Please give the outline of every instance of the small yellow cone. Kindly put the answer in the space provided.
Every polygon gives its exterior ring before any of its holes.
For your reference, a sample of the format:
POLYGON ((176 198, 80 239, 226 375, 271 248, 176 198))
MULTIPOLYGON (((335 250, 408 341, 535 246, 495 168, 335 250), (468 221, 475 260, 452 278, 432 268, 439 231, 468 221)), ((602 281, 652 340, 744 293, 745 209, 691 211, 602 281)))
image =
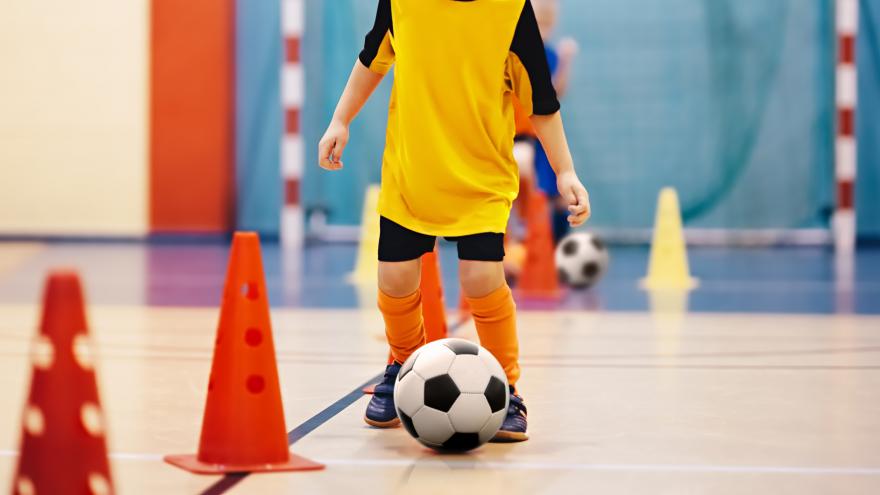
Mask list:
POLYGON ((690 276, 678 198, 676 191, 668 187, 661 190, 659 197, 647 276, 641 280, 641 288, 648 290, 686 290, 693 289, 698 285, 698 281, 690 276))
POLYGON ((378 251, 380 228, 380 219, 377 209, 379 200, 380 186, 376 185, 370 185, 365 193, 361 225, 361 231, 358 254, 354 271, 348 277, 349 281, 356 284, 376 284, 378 267, 378 251))

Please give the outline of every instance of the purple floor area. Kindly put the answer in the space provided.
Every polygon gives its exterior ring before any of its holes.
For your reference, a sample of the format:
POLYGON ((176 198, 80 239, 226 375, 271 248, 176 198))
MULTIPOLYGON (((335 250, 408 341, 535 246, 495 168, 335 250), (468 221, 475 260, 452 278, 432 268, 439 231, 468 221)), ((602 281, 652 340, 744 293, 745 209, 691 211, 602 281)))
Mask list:
MULTIPOLYGON (((689 295, 689 310, 705 312, 841 313, 880 314, 880 247, 864 247, 857 252, 853 283, 844 283, 836 277, 834 257, 828 248, 692 248, 689 253, 692 273, 701 280, 700 287, 689 295)), ((226 267, 227 245, 219 243, 58 243, 47 244, 46 248, 0 276, 0 303, 31 303, 37 300, 43 276, 51 267, 75 267, 82 272, 90 300, 94 303, 169 306, 215 306, 219 304, 226 267)), ((285 251, 273 243, 264 243, 263 256, 271 305, 278 307, 347 308, 358 306, 358 292, 345 279, 353 267, 357 247, 352 244, 311 244, 300 253, 285 251)), ((648 252, 647 247, 612 246, 609 273, 593 290, 569 291, 561 301, 553 304, 519 301, 520 308, 559 308, 577 310, 640 311, 648 309, 648 297, 636 284, 646 271, 648 252)), ((453 245, 442 245, 441 262, 448 306, 457 305, 456 252, 453 245)))

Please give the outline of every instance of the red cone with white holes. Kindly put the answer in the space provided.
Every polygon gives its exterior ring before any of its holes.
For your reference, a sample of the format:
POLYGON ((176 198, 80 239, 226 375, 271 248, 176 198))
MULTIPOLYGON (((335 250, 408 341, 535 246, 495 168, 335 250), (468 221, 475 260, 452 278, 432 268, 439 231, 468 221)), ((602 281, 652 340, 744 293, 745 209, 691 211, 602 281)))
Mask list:
POLYGON ((23 411, 21 446, 12 492, 23 495, 51 493, 110 494, 113 490, 105 438, 104 417, 100 403, 79 275, 71 271, 54 271, 48 276, 44 291, 43 309, 39 332, 32 345, 32 377, 30 391, 23 411))
POLYGON ((261 259, 259 237, 254 233, 236 233, 232 245, 215 344, 198 454, 194 455, 173 455, 165 457, 166 462, 195 473, 214 474, 233 472, 257 472, 315 470, 325 466, 290 453, 287 439, 263 268, 261 259))

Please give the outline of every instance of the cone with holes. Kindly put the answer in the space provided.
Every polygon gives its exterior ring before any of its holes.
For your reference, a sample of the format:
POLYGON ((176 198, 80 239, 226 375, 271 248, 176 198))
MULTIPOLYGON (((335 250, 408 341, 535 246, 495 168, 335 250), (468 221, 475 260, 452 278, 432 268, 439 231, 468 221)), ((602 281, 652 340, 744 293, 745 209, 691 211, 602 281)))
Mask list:
POLYGON ((198 453, 194 455, 173 455, 165 457, 166 462, 195 473, 206 474, 311 470, 322 469, 323 465, 291 454, 288 446, 263 269, 258 236, 254 233, 236 233, 233 240, 215 345, 198 453))
POLYGON ((91 354, 82 291, 77 273, 66 271, 55 271, 50 274, 45 287, 42 317, 38 335, 33 343, 31 388, 24 408, 21 450, 12 490, 14 494, 77 493, 111 494, 113 490, 107 454, 102 410, 100 404, 91 354))
MULTIPOLYGON (((422 295, 422 310, 425 327, 426 341, 431 342, 446 338, 448 333, 445 310, 439 260, 437 246, 433 251, 422 256, 420 288, 422 295)), ((372 384, 363 388, 363 393, 370 394, 374 392, 376 384, 372 384)), ((388 364, 392 364, 393 360, 389 352, 388 364)))
POLYGON ((532 299, 543 299, 556 300, 562 296, 555 262, 553 237, 550 222, 550 211, 546 195, 542 191, 534 190, 529 193, 527 206, 527 216, 526 257, 524 265, 517 281, 516 292, 521 296, 532 299))

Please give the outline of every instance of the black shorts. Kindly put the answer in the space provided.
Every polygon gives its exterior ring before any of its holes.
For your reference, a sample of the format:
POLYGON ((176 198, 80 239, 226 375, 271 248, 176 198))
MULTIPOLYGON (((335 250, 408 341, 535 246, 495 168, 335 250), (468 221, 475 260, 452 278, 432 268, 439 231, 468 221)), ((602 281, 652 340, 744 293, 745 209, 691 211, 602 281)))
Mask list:
MULTIPOLYGON (((379 261, 386 262, 398 262, 414 260, 434 250, 436 237, 412 231, 384 217, 380 217, 380 234, 378 254, 379 261)), ((456 237, 446 237, 447 240, 457 243, 459 260, 501 262, 504 257, 504 233, 480 233, 471 235, 456 237)))

